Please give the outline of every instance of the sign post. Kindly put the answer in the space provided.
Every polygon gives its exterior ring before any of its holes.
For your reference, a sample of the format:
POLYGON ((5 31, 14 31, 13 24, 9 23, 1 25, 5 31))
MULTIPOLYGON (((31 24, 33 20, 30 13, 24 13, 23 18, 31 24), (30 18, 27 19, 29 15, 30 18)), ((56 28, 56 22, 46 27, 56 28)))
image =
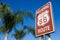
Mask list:
POLYGON ((41 40, 41 36, 37 38, 39 39, 37 40, 41 40))
POLYGON ((46 36, 44 34, 44 40, 46 40, 46 36))
POLYGON ((36 36, 40 36, 44 35, 44 40, 46 40, 45 34, 47 34, 51 33, 55 31, 54 26, 53 18, 52 11, 51 2, 49 2, 37 10, 36 11, 36 31, 35 29, 36 36))
POLYGON ((51 40, 50 36, 48 39, 49 40, 51 40))

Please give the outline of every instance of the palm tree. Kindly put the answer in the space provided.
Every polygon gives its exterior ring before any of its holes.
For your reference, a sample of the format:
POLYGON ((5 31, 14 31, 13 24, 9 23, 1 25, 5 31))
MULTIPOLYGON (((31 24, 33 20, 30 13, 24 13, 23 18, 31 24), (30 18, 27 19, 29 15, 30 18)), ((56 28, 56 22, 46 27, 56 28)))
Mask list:
MULTIPOLYGON (((22 23, 23 26, 23 21, 25 16, 28 16, 32 18, 33 20, 33 14, 31 12, 27 12, 20 10, 19 10, 15 12, 11 12, 11 10, 6 4, 0 3, 0 13, 2 16, 1 15, 2 19, 1 19, 3 23, 2 27, 0 27, 0 33, 6 33, 5 40, 8 40, 8 34, 13 30, 11 29, 15 28, 14 24, 15 26, 18 22, 22 23)), ((21 32, 23 32, 22 30, 21 32)))
POLYGON ((32 36, 33 34, 35 38, 36 37, 35 34, 35 28, 31 27, 33 26, 24 25, 23 28, 24 29, 18 30, 15 28, 15 31, 16 33, 12 35, 17 39, 15 40, 22 40, 23 37, 27 34, 31 32, 32 34, 32 36), (27 30, 27 31, 26 32, 26 30, 27 30), (22 33, 22 31, 23 31, 23 32, 22 33), (20 36, 20 34, 21 34, 21 35, 20 36))
POLYGON ((15 34, 11 34, 17 39, 15 40, 22 40, 22 39, 26 34, 25 30, 23 29, 19 30, 15 29, 15 34))
POLYGON ((22 40, 23 37, 27 34, 31 32, 35 37, 35 30, 32 26, 28 26, 24 25, 23 28, 24 29, 18 30, 15 28, 15 34, 12 35, 17 39, 15 40, 22 40), (27 28, 27 32, 26 30, 27 28))

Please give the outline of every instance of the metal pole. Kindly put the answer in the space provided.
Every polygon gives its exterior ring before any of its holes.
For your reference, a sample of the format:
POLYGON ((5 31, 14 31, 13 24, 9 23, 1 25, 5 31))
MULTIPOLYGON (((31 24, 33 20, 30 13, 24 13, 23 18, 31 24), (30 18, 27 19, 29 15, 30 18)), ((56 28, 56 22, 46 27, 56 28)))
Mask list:
POLYGON ((49 33, 48 40, 51 40, 51 35, 49 33))
POLYGON ((51 40, 50 36, 48 39, 49 40, 51 40))
POLYGON ((44 40, 46 40, 46 35, 44 35, 44 40))
POLYGON ((39 39, 37 40, 41 40, 41 36, 37 38, 39 39))

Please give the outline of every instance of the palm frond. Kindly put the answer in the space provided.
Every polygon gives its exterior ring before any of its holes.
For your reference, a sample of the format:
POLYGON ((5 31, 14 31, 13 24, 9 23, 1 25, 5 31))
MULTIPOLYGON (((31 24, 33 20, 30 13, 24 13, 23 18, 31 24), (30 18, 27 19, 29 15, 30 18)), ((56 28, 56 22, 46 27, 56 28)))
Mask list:
POLYGON ((30 12, 26 12, 21 10, 19 10, 13 15, 15 15, 14 18, 15 16, 15 21, 16 23, 21 22, 23 25, 24 19, 24 17, 28 16, 32 19, 34 19, 34 15, 30 12))
POLYGON ((0 12, 4 15, 6 15, 9 11, 10 13, 10 9, 6 4, 0 3, 0 12))
POLYGON ((34 20, 34 16, 32 12, 28 11, 24 13, 26 14, 26 15, 30 17, 30 18, 34 20))
POLYGON ((5 25, 1 26, 3 27, 0 27, 0 33, 5 33, 6 32, 5 25))
POLYGON ((30 31, 36 38, 35 33, 35 28, 34 28, 31 26, 24 26, 24 29, 28 29, 29 33, 30 31))
POLYGON ((17 30, 15 34, 12 35, 17 39, 21 39, 25 36, 26 32, 25 33, 24 29, 20 29, 22 30, 17 30))
POLYGON ((14 18, 12 14, 8 13, 8 14, 4 16, 3 20, 5 20, 3 22, 5 26, 6 30, 9 30, 9 33, 12 29, 14 24, 14 18))

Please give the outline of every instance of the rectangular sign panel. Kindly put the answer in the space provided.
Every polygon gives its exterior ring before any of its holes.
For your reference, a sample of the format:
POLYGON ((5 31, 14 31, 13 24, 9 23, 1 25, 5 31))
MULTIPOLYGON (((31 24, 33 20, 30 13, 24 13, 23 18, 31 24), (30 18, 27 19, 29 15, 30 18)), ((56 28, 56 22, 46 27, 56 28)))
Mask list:
POLYGON ((36 31, 36 36, 39 36, 50 33, 55 31, 54 26, 53 18, 52 13, 51 2, 49 2, 43 6, 36 11, 36 28, 35 33, 36 31))

